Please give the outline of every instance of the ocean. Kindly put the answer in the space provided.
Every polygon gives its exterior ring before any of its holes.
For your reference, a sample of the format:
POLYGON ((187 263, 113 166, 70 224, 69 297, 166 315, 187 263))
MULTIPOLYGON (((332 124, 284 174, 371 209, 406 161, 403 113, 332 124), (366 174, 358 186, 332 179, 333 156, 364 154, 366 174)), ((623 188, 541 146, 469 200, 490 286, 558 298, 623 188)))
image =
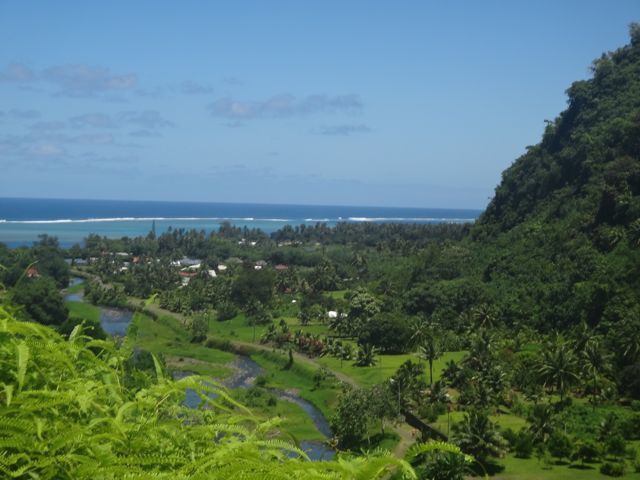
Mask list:
POLYGON ((287 225, 311 225, 322 222, 332 226, 339 222, 412 223, 454 223, 473 222, 480 214, 481 210, 381 207, 294 205, 186 202, 52 199, 0 198, 0 241, 12 248, 33 243, 41 233, 57 237, 62 247, 67 247, 81 242, 91 233, 111 238, 132 237, 148 234, 155 222, 157 235, 171 228, 201 229, 207 231, 217 230, 224 221, 240 227, 258 228, 269 234, 287 225))

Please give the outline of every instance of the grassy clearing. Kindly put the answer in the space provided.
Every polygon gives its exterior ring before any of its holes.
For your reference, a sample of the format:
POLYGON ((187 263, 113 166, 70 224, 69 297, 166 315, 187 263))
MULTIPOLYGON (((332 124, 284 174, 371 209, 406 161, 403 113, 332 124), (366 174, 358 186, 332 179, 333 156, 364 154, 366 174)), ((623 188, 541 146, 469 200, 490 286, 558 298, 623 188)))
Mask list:
POLYGON ((82 292, 84 289, 84 283, 79 283, 79 284, 69 287, 64 290, 66 292, 64 293, 70 294, 82 292))
POLYGON ((326 297, 332 298, 336 300, 343 300, 348 290, 344 289, 346 290, 339 290, 327 292, 325 294, 326 297))
MULTIPOLYGON (((209 335, 214 337, 233 340, 238 340, 246 342, 258 342, 267 329, 267 325, 256 325, 254 334, 254 327, 249 324, 244 314, 240 314, 232 319, 225 321, 219 321, 211 320, 209 327, 209 335)), ((279 317, 273 320, 277 327, 281 319, 284 319, 292 332, 299 330, 310 333, 320 335, 325 335, 329 333, 328 327, 323 324, 313 323, 306 326, 302 326, 297 318, 293 317, 279 317)))
MULTIPOLYGON (((506 480, 587 480, 609 478, 599 473, 600 463, 589 464, 584 467, 568 465, 554 465, 548 466, 534 458, 526 459, 519 459, 510 454, 501 460, 500 463, 505 466, 505 470, 501 472, 495 477, 506 480)), ((621 478, 633 480, 640 480, 640 473, 634 472, 632 466, 628 466, 627 473, 621 478)))
MULTIPOLYGON (((421 361, 416 354, 393 355, 380 355, 376 357, 378 361, 377 365, 369 367, 362 367, 354 366, 352 361, 342 361, 338 359, 330 357, 324 357, 316 359, 319 363, 333 370, 339 371, 351 377, 360 385, 369 387, 384 381, 391 377, 396 371, 405 361, 410 360, 417 362, 421 361)), ((453 360, 459 362, 467 352, 461 351, 459 352, 447 352, 439 359, 435 361, 433 365, 434 381, 438 380, 448 361, 453 360)), ((426 362, 423 362, 425 373, 425 378, 428 382, 428 366, 426 362)))
POLYGON ((69 316, 73 318, 85 319, 93 323, 98 323, 100 319, 100 311, 99 307, 87 303, 72 301, 66 301, 65 304, 69 311, 69 316))
POLYGON ((285 437, 290 436, 294 441, 307 440, 317 440, 321 441, 326 439, 316 428, 313 422, 307 413, 299 406, 295 404, 284 400, 276 399, 274 395, 267 391, 261 388, 253 388, 248 390, 241 389, 235 390, 234 397, 251 410, 252 414, 260 418, 269 419, 276 417, 280 418, 282 421, 280 428, 285 437), (266 400, 270 396, 272 403, 267 404, 266 400))
POLYGON ((295 362, 291 368, 284 369, 288 359, 287 355, 276 352, 257 352, 250 357, 263 368, 266 372, 268 386, 285 390, 294 389, 298 392, 299 396, 311 403, 322 412, 327 419, 331 416, 340 390, 339 384, 329 379, 323 380, 317 389, 313 377, 316 371, 310 367, 295 362))
MULTIPOLYGON (((526 419, 510 414, 497 414, 495 415, 490 415, 490 420, 498 424, 502 429, 511 428, 516 432, 527 425, 526 419)), ((463 420, 465 412, 459 411, 452 411, 449 415, 445 414, 439 416, 437 420, 429 425, 448 435, 450 429, 449 427, 463 420)))
POLYGON ((232 370, 224 365, 232 361, 236 356, 230 353, 196 344, 191 343, 188 332, 184 329, 176 319, 168 315, 160 316, 156 321, 143 314, 137 312, 133 318, 128 337, 133 344, 151 352, 155 354, 163 354, 168 361, 169 366, 176 370, 192 371, 204 375, 209 375, 216 378, 225 378, 231 374, 232 370))

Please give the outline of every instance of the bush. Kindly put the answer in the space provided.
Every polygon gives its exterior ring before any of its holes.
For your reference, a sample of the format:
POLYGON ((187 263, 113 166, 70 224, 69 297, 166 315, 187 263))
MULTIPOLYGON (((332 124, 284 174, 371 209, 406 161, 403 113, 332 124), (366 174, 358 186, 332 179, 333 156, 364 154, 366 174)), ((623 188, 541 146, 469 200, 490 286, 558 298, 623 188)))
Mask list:
POLYGON ((217 312, 216 319, 219 321, 224 321, 229 320, 235 317, 238 313, 237 308, 230 302, 222 302, 217 305, 216 312, 217 312))
POLYGON ((623 436, 619 434, 615 434, 607 439, 606 444, 606 448, 608 453, 619 457, 624 456, 626 449, 626 442, 623 436))
POLYGON ((514 453, 517 458, 524 458, 522 459, 530 458, 533 452, 534 448, 534 442, 533 435, 525 430, 520 430, 516 436, 514 446, 514 453))
POLYGON ((610 476, 615 477, 620 477, 624 475, 625 471, 625 467, 623 463, 606 462, 601 465, 600 470, 601 474, 610 476))
POLYGON ((363 325, 358 334, 358 342, 362 344, 370 344, 380 349, 381 353, 394 354, 398 354, 405 353, 410 348, 412 332, 408 320, 405 316, 388 313, 384 313, 375 316, 363 325))
POLYGON ((561 460, 565 458, 570 458, 572 451, 572 445, 571 441, 567 436, 561 432, 555 431, 549 438, 547 445, 549 452, 553 457, 561 460))
POLYGON ((511 428, 505 428, 501 433, 504 439, 508 442, 510 449, 514 449, 517 439, 517 433, 511 428))
POLYGON ((579 441, 572 455, 572 460, 579 460, 582 464, 587 463, 593 462, 599 459, 600 453, 598 448, 596 444, 591 441, 579 441))
POLYGON ((640 414, 634 412, 634 414, 624 419, 621 424, 621 430, 623 435, 626 440, 640 440, 640 414))

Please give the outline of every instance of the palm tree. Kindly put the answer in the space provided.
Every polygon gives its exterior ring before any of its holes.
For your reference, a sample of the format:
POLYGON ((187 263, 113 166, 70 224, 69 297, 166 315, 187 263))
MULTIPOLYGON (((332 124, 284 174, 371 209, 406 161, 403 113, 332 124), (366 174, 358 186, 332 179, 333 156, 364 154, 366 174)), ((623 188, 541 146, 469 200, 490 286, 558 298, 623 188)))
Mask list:
POLYGON ((597 386, 598 377, 607 369, 607 359, 603 351, 597 338, 593 338, 586 342, 581 353, 582 366, 584 373, 592 380, 592 402, 595 409, 597 386))
POLYGON ((472 456, 485 468, 487 464, 487 460, 491 457, 497 458, 502 456, 506 450, 507 443, 500 433, 497 424, 490 421, 486 412, 474 409, 469 411, 461 422, 453 425, 453 441, 460 447, 462 451, 472 456))
POLYGON ((351 360, 353 353, 353 347, 351 343, 347 343, 340 347, 339 354, 341 363, 341 367, 342 369, 343 361, 346 360, 351 360))
POLYGON ((427 331, 430 327, 429 321, 427 317, 423 315, 412 318, 410 327, 412 332, 412 336, 410 338, 410 343, 413 345, 420 345, 425 336, 427 331))
POLYGON ((497 322, 497 314, 495 309, 487 304, 482 304, 472 310, 472 317, 477 326, 481 329, 490 329, 496 326, 497 322))
POLYGON ((638 323, 634 322, 629 319, 625 319, 621 322, 620 329, 622 334, 620 340, 620 344, 622 359, 628 364, 634 363, 640 356, 640 335, 637 334, 638 323))
POLYGON ((357 357, 355 363, 356 366, 366 367, 375 365, 377 362, 375 356, 377 353, 377 349, 371 344, 364 344, 359 346, 357 353, 357 357))
POLYGON ((555 432, 555 426, 553 410, 550 405, 536 404, 531 411, 527 419, 530 424, 528 429, 533 435, 536 442, 544 442, 555 432))
POLYGON ((427 360, 429 365, 430 381, 430 386, 434 385, 433 384, 433 362, 442 356, 442 352, 440 347, 440 343, 436 337, 433 332, 429 332, 425 337, 421 346, 419 350, 420 358, 423 358, 427 360))
POLYGON ((574 353, 558 335, 555 339, 547 344, 547 348, 543 351, 542 357, 538 372, 545 388, 551 385, 560 396, 560 401, 564 400, 564 395, 569 388, 579 380, 578 373, 577 361, 574 353))

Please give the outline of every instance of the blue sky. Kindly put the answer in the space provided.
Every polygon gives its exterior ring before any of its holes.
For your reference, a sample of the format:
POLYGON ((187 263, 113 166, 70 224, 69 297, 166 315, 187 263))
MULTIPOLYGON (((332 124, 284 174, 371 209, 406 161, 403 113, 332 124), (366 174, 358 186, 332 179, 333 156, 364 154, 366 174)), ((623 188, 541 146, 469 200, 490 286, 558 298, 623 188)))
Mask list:
POLYGON ((186 1, 34 2, 0 2, 0 144, 1 196, 125 199, 484 208, 504 169, 541 137, 545 119, 554 118, 566 105, 565 89, 575 80, 588 77, 591 60, 628 42, 628 23, 640 20, 640 1, 462 1, 442 2, 412 1, 232 2, 186 1))

